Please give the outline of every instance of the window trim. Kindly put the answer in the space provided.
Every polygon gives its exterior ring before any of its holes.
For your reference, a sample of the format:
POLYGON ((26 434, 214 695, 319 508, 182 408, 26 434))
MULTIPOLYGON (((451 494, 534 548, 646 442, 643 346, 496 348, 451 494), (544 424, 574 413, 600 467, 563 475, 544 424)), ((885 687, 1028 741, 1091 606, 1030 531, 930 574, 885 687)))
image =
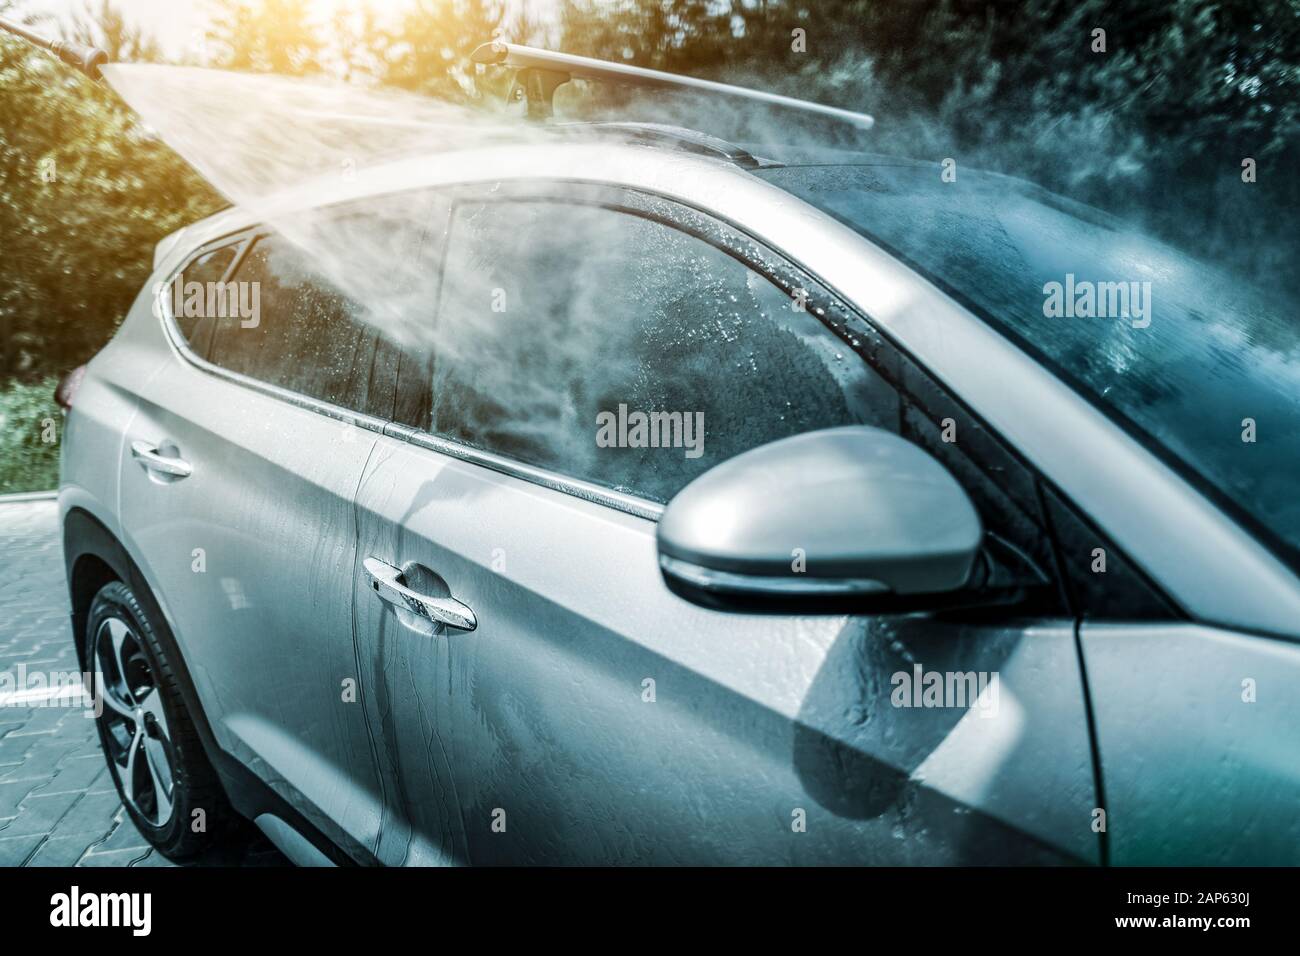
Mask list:
POLYGON ((504 456, 489 452, 400 423, 391 422, 382 430, 386 436, 512 477, 653 522, 659 522, 665 506, 651 500, 557 473, 504 456))

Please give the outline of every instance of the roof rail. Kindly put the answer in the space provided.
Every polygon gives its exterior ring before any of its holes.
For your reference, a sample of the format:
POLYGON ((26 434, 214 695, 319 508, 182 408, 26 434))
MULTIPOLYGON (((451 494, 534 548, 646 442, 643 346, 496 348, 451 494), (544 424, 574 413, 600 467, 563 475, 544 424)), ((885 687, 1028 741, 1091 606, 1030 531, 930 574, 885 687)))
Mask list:
POLYGON ((742 147, 706 133, 672 125, 641 122, 583 122, 558 124, 549 128, 559 133, 571 133, 579 135, 606 134, 639 143, 671 145, 688 152, 714 157, 750 169, 773 165, 771 161, 760 159, 742 147))
POLYGON ((817 114, 866 129, 875 123, 869 115, 789 97, 701 79, 607 61, 533 48, 497 40, 480 45, 470 57, 476 63, 507 66, 518 70, 508 97, 513 100, 526 99, 529 118, 549 118, 552 114, 552 100, 555 89, 572 78, 577 78, 642 87, 696 92, 740 98, 756 102, 817 114))

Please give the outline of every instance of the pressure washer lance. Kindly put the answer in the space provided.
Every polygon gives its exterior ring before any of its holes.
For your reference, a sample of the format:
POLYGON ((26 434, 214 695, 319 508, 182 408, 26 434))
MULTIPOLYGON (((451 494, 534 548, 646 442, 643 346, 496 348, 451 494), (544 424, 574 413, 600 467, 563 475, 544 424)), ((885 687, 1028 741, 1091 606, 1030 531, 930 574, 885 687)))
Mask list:
POLYGON ((108 62, 107 52, 95 47, 83 45, 72 41, 48 39, 23 25, 0 17, 0 28, 24 39, 37 46, 53 53, 62 61, 78 69, 93 80, 101 80, 100 66, 108 62))

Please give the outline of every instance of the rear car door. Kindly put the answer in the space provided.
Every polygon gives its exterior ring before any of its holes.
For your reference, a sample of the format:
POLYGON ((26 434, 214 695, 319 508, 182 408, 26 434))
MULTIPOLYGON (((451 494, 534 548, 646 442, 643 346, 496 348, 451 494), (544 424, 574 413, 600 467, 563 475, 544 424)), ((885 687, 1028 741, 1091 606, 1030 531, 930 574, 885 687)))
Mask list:
POLYGON ((355 584, 359 660, 387 798, 379 856, 386 863, 933 863, 1097 861, 1091 750, 1073 624, 1060 599, 1034 478, 990 433, 859 317, 770 249, 696 211, 627 190, 589 186, 494 184, 458 192, 450 218, 435 322, 403 355, 397 421, 380 439, 357 492, 359 555, 355 584), (658 569, 654 525, 664 503, 690 480, 731 455, 792 434, 842 424, 876 424, 926 446, 964 483, 1031 600, 1014 611, 819 618, 730 614, 694 606, 669 592, 658 569), (900 689, 931 674, 975 680, 969 699, 930 707, 900 689), (454 624, 435 624, 402 606, 402 589, 441 601, 454 624), (950 421, 963 440, 943 440, 950 421))
POLYGON ((380 333, 345 274, 321 269, 327 259, 355 243, 391 247, 391 225, 364 205, 334 212, 301 214, 222 243, 233 252, 223 285, 191 287, 166 297, 164 320, 177 340, 177 358, 141 387, 140 409, 127 438, 137 457, 123 462, 122 517, 175 623, 179 641, 220 745, 251 769, 328 837, 356 858, 370 859, 382 815, 371 742, 358 698, 352 635, 351 582, 357 549, 352 497, 376 438, 391 409, 394 365, 385 374, 380 333))

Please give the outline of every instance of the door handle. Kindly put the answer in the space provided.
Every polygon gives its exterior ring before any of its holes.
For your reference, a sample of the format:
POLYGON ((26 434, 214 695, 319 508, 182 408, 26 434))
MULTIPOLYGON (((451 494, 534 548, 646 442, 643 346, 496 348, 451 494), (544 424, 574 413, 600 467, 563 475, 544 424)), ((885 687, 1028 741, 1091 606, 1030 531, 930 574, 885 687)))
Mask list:
POLYGON ((466 605, 450 597, 440 597, 423 594, 405 586, 402 570, 372 557, 366 557, 363 562, 364 568, 371 581, 372 588, 380 599, 436 623, 467 632, 476 630, 477 622, 474 612, 466 605))
POLYGON ((182 458, 167 456, 160 453, 158 448, 145 441, 133 441, 131 445, 132 456, 145 470, 167 475, 178 478, 185 478, 192 474, 192 466, 182 458))

